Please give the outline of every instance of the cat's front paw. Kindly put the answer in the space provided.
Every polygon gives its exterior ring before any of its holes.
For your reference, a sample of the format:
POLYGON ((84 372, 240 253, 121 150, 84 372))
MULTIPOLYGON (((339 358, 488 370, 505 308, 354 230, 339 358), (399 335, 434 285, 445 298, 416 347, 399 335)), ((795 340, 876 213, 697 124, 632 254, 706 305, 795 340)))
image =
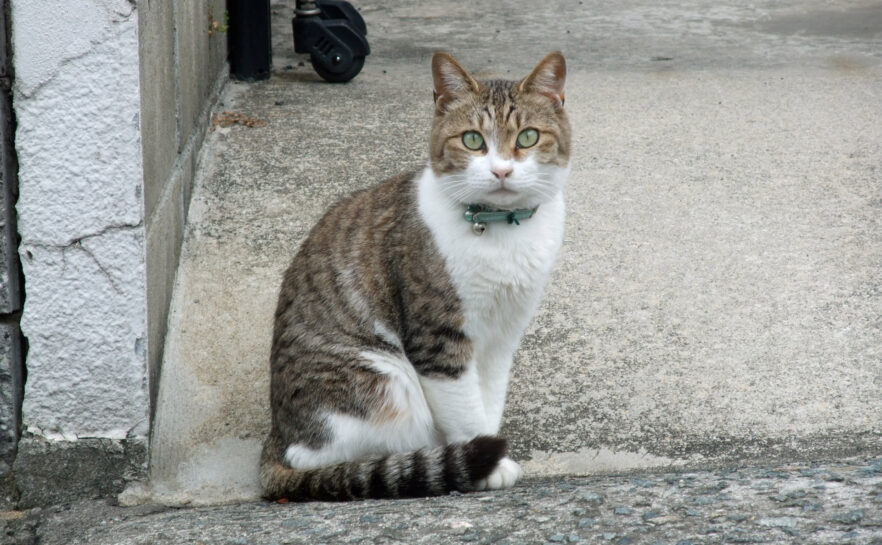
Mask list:
POLYGON ((500 459, 495 469, 486 478, 476 482, 475 486, 477 490, 494 490, 508 488, 514 485, 520 477, 522 472, 519 464, 507 456, 500 459))

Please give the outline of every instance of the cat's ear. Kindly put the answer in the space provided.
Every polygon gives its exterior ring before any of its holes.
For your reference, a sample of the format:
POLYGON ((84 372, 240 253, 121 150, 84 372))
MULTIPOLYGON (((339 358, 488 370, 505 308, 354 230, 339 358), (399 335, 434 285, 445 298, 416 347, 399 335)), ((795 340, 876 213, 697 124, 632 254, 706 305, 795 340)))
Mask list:
POLYGON ((518 88, 519 92, 528 92, 537 93, 546 97, 553 101, 556 107, 563 107, 565 100, 564 90, 566 74, 566 64, 563 55, 559 52, 554 52, 547 55, 534 69, 531 73, 519 83, 518 88))
POLYGON ((443 52, 436 52, 432 59, 432 70, 434 87, 433 92, 436 109, 443 111, 446 105, 454 99, 465 94, 478 92, 480 88, 479 84, 468 74, 450 54, 443 52))

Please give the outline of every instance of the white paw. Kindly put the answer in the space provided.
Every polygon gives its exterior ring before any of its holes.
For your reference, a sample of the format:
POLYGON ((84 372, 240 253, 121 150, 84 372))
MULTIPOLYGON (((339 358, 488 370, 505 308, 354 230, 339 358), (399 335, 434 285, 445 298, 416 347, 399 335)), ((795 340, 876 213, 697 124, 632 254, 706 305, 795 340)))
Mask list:
POLYGON ((476 490, 492 490, 508 488, 514 485, 521 476, 522 471, 518 463, 508 457, 504 457, 498 463, 496 467, 487 478, 481 480, 476 483, 476 490))

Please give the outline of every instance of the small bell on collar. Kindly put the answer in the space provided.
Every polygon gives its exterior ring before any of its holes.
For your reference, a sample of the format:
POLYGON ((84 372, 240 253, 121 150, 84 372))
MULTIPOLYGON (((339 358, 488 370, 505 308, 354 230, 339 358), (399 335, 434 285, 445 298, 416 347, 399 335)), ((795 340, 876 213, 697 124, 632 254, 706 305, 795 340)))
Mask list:
POLYGON ((474 233, 474 234, 479 236, 483 234, 485 231, 487 226, 486 223, 482 222, 474 222, 472 225, 472 229, 474 233))

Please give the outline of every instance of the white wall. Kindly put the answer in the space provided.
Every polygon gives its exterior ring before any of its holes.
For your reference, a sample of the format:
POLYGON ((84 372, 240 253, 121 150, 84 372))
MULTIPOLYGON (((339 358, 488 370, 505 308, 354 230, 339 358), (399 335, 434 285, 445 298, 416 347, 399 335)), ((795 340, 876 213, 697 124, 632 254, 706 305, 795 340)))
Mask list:
POLYGON ((16 145, 20 167, 19 228, 22 238, 20 253, 26 281, 26 300, 20 325, 29 342, 23 424, 28 431, 50 438, 105 437, 147 436, 149 407, 146 368, 146 317, 142 169, 140 130, 138 21, 133 2, 122 0, 12 0, 14 58, 16 74, 14 101, 17 119, 16 145))

